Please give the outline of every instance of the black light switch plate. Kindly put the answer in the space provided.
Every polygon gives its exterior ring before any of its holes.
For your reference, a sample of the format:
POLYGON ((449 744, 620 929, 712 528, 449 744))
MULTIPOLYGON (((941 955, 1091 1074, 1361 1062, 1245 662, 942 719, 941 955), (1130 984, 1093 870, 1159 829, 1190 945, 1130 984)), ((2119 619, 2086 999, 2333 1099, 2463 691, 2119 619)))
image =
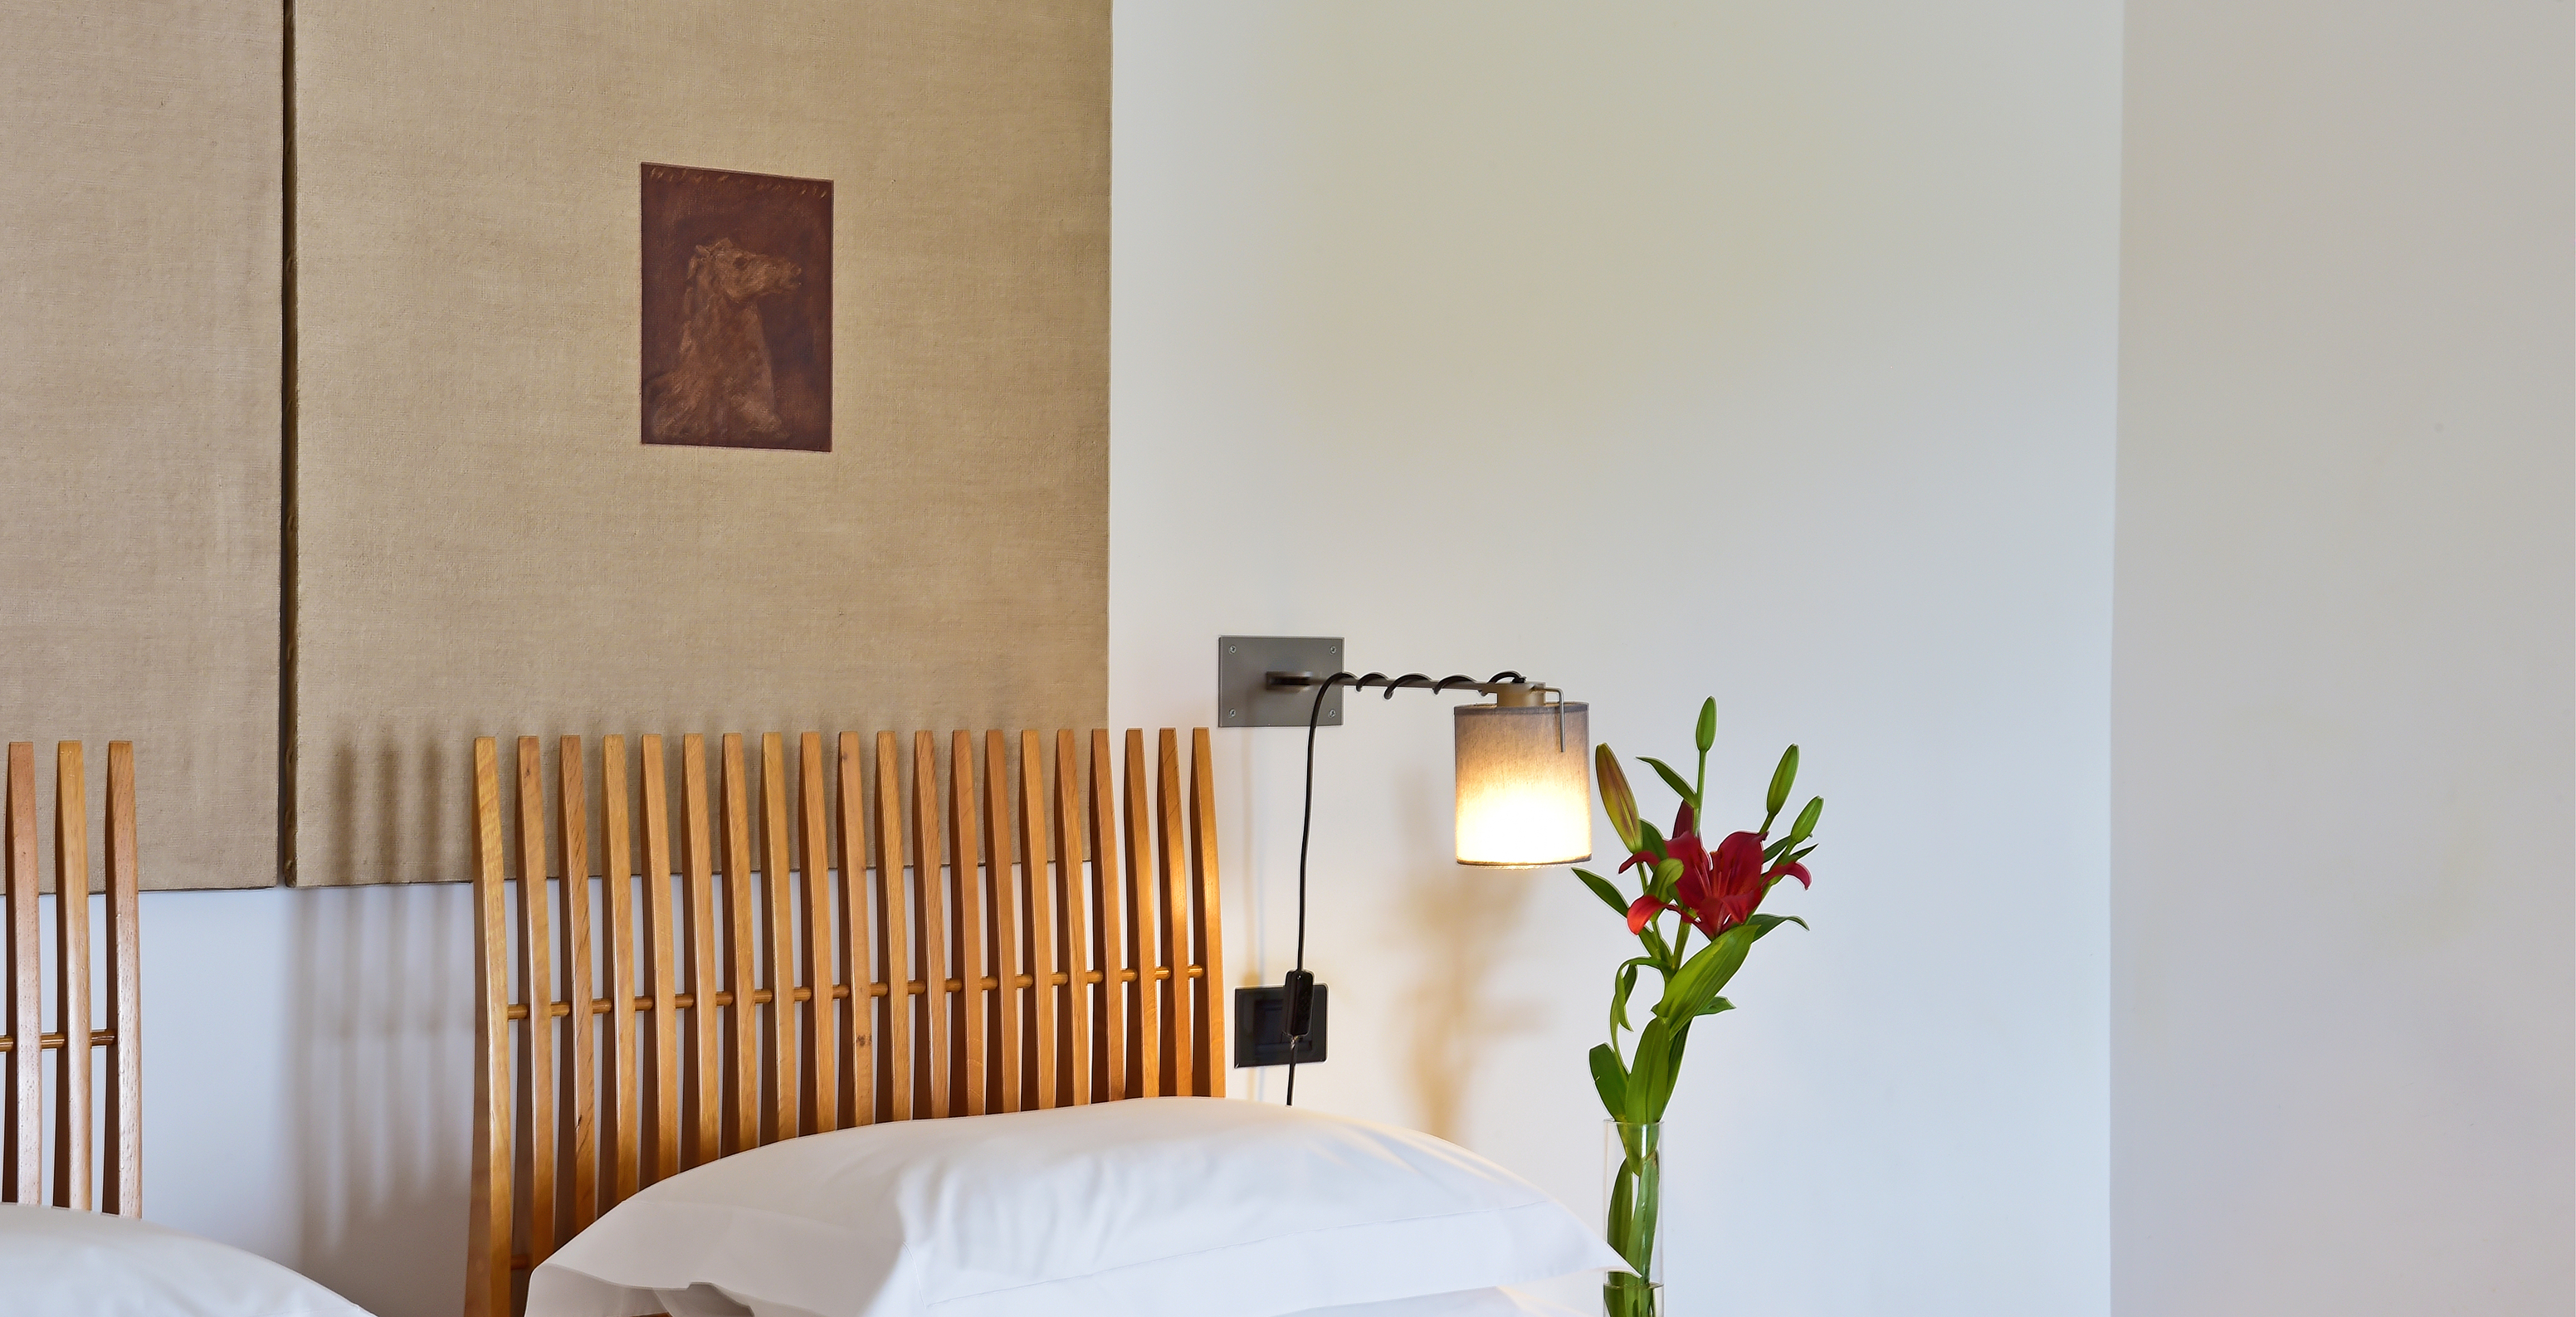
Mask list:
POLYGON ((1296 1046, 1293 1058, 1287 1028, 1288 995, 1286 986, 1248 987, 1235 989, 1233 1065, 1239 1069, 1286 1065, 1292 1060, 1301 1065, 1319 1063, 1326 1059, 1328 991, 1323 984, 1313 986, 1309 1034, 1296 1046))

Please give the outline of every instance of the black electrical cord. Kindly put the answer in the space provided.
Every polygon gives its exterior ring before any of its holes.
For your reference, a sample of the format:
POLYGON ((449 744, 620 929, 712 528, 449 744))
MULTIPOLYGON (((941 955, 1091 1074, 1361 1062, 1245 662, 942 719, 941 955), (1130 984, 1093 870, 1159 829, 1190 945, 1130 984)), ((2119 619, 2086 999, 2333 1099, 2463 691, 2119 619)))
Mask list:
POLYGON ((1419 672, 1392 679, 1377 671, 1364 676, 1341 670, 1322 680, 1310 708, 1305 764, 1298 873, 1295 965, 1284 980, 1288 995, 1286 1024, 1289 1037, 1285 1105, 1293 1106, 1298 1053, 1312 1028, 1313 975, 1303 965, 1307 908, 1307 864, 1311 834, 1315 747, 1322 703, 1336 684, 1348 681, 1358 688, 1380 684, 1386 689, 1383 698, 1391 699, 1398 688, 1429 688, 1435 695, 1453 686, 1472 687, 1524 682, 1521 674, 1511 671, 1499 672, 1482 684, 1457 674, 1435 682, 1419 672))
POLYGON ((1335 673, 1322 682, 1311 705, 1306 749, 1297 890, 1297 909, 1295 965, 1285 981, 1288 989, 1287 1024, 1289 1052, 1285 1105, 1293 1106, 1298 1053, 1310 1031, 1313 977, 1303 966, 1307 904, 1307 864, 1311 834, 1315 748, 1321 705, 1336 683, 1356 677, 1347 671, 1335 673))

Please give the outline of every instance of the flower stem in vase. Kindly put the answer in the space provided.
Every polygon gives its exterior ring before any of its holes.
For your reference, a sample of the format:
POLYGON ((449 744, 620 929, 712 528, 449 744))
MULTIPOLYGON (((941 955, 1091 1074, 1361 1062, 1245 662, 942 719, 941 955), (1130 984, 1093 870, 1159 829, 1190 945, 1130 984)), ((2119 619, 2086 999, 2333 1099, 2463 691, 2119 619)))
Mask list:
POLYGON ((1629 1262, 1629 1272, 1611 1272, 1606 1278, 1603 1292, 1605 1317, 1659 1317, 1661 1292, 1660 1222, 1661 1122, 1605 1121, 1605 1161, 1609 1179, 1605 1232, 1610 1246, 1629 1262))

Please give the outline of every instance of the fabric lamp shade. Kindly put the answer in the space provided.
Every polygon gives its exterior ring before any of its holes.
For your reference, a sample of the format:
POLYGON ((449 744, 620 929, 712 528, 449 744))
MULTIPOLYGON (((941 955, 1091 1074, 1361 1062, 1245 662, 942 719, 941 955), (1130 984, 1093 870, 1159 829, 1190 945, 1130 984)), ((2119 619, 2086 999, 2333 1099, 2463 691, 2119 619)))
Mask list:
POLYGON ((1586 703, 1465 705, 1455 710, 1456 790, 1456 859, 1461 864, 1497 867, 1533 867, 1586 861, 1591 853, 1590 751, 1586 703))

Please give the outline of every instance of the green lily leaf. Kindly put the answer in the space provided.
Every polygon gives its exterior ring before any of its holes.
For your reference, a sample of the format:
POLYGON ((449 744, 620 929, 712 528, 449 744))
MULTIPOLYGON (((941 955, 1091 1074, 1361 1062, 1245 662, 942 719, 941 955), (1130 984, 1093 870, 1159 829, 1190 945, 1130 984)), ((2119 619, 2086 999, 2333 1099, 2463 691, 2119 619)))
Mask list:
POLYGON ((1616 979, 1611 1017, 1615 1032, 1633 1028, 1627 1017, 1627 1006, 1635 985, 1639 968, 1651 966, 1653 961, 1647 958, 1635 958, 1623 963, 1616 979))
POLYGON ((1803 919, 1795 916, 1762 914, 1755 914, 1748 921, 1748 925, 1756 927, 1756 931, 1752 934, 1753 940, 1757 940, 1782 924, 1795 923, 1804 930, 1812 931, 1803 919))
POLYGON ((1704 701, 1699 714, 1695 732, 1696 749, 1704 755, 1713 747, 1716 725, 1716 706, 1713 696, 1704 701))
POLYGON ((1709 1000, 1717 995, 1740 967, 1751 946, 1774 925, 1749 922, 1730 927, 1692 957, 1672 979, 1656 1012, 1665 1018, 1686 1019, 1699 1013, 1709 1000))
POLYGON ((1671 1086, 1669 1029, 1664 1020, 1658 1018, 1649 1021, 1641 1033, 1635 1049, 1635 1063, 1627 1078, 1623 1119, 1641 1122, 1657 1119, 1664 1101, 1668 1099, 1671 1086))
POLYGON ((1726 998, 1721 996, 1711 999, 1709 1004, 1701 1009, 1700 1015, 1711 1015, 1725 1011, 1734 1009, 1733 1004, 1726 998))
POLYGON ((1589 1054, 1590 1067, 1600 1096, 1610 1117, 1616 1119, 1626 1119, 1627 1075, 1613 1048, 1605 1043, 1592 1048, 1589 1054))
POLYGON ((1689 1034, 1689 1021, 1685 1018, 1672 1033, 1664 1075, 1664 1089, 1654 1103, 1649 1119, 1661 1121, 1678 1079, 1689 1034))
POLYGON ((1650 757, 1641 757, 1641 761, 1653 768, 1667 785, 1697 812, 1698 808, 1697 793, 1689 782, 1663 761, 1650 757))
POLYGON ((1813 844, 1799 848, 1786 857, 1792 863, 1801 861, 1807 856, 1813 853, 1817 846, 1813 844))
POLYGON ((1628 913, 1629 903, 1614 884, 1599 875, 1583 869, 1575 869, 1575 874, 1624 920, 1628 913))
POLYGON ((1767 813, 1775 817, 1785 804, 1794 783, 1799 761, 1799 748, 1793 743, 1787 749, 1779 762, 1769 788, 1767 798, 1767 813))

